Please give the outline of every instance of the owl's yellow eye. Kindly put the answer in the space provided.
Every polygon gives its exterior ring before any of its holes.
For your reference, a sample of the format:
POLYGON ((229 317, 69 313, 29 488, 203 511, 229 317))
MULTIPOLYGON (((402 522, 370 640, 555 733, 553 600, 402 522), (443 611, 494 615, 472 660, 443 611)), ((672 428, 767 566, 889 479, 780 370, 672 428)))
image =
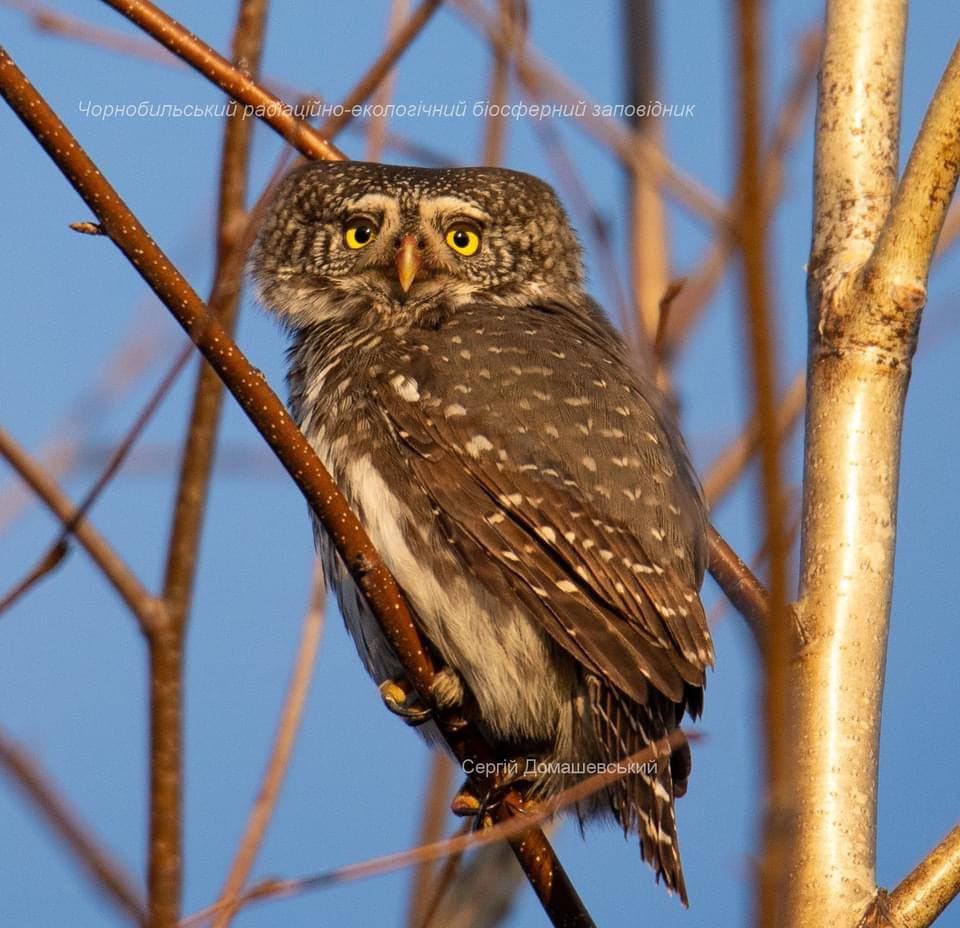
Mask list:
POLYGON ((348 248, 358 250, 368 245, 376 239, 378 232, 377 228, 369 219, 357 219, 351 221, 344 230, 344 241, 348 248))
POLYGON ((474 255, 480 247, 480 236, 474 229, 463 225, 455 225, 446 232, 446 243, 459 254, 468 257, 474 255))

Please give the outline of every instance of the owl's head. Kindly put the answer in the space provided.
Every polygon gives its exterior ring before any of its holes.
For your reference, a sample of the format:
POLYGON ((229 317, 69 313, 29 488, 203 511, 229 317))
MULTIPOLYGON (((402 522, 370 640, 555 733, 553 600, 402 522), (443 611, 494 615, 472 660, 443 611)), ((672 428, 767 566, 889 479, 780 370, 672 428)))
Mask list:
POLYGON ((486 300, 508 307, 546 302, 577 303, 582 292, 582 262, 578 241, 552 188, 531 175, 495 168, 428 169, 355 162, 318 162, 294 171, 282 182, 265 219, 251 259, 251 269, 262 302, 293 328, 374 308, 384 317, 408 318, 419 310, 486 300))

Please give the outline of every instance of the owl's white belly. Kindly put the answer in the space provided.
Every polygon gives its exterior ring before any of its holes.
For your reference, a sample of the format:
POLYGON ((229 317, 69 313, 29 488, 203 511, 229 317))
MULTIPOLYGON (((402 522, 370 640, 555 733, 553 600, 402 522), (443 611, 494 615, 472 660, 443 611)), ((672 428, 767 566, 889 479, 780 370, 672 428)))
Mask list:
MULTIPOLYGON (((466 572, 433 524, 419 525, 413 514, 387 484, 367 455, 343 465, 343 490, 362 520, 367 533, 412 605, 422 630, 450 668, 458 671, 479 705, 480 715, 493 736, 509 741, 538 741, 556 738, 560 717, 573 697, 575 676, 571 660, 557 653, 545 634, 517 604, 500 600, 466 572), (413 548, 429 550, 430 557, 417 557, 413 548), (445 567, 442 578, 437 574, 437 564, 445 567)), ((320 531, 327 582, 336 589, 343 617, 369 673, 378 681, 402 676, 402 667, 329 539, 320 531)))

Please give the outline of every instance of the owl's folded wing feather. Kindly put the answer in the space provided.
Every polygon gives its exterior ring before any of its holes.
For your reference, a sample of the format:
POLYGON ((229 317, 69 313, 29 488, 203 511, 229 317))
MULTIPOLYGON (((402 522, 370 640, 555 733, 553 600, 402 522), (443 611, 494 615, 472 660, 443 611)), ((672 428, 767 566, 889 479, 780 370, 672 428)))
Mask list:
POLYGON ((688 465, 634 376, 618 355, 575 328, 524 320, 526 339, 517 339, 506 317, 479 308, 462 310, 438 332, 424 336, 393 370, 385 371, 379 398, 416 479, 431 499, 441 526, 467 567, 494 588, 505 580, 556 642, 586 666, 640 702, 646 702, 648 684, 679 704, 704 683, 704 668, 712 663, 712 645, 697 592, 702 573, 698 519, 699 500, 683 469, 688 465))

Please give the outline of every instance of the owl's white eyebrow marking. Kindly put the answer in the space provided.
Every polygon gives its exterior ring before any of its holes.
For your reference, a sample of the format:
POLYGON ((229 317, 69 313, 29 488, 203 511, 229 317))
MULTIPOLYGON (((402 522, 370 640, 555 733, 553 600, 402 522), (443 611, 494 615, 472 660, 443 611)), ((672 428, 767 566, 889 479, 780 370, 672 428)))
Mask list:
POLYGON ((455 196, 446 195, 437 197, 420 199, 419 208, 421 216, 425 219, 430 219, 438 213, 447 216, 456 215, 472 219, 481 224, 490 224, 493 218, 470 203, 455 196))
POLYGON ((345 202, 345 206, 350 213, 362 213, 367 212, 382 213, 385 219, 395 220, 398 215, 398 205, 395 198, 382 194, 370 193, 345 202))

